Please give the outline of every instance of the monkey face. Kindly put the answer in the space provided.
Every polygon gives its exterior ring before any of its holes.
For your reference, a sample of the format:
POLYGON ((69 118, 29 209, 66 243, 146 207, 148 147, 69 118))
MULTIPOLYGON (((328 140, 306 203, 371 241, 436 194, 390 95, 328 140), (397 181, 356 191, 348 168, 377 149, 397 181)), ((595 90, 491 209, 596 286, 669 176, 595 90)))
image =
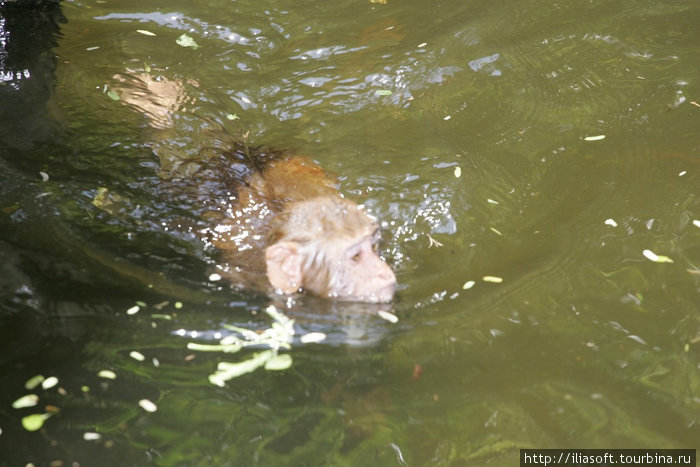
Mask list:
POLYGON ((342 300, 370 302, 371 303, 390 302, 394 294, 396 283, 396 279, 392 269, 378 256, 378 236, 376 232, 370 236, 366 236, 359 241, 349 246, 343 253, 336 274, 329 280, 328 295, 342 300))
POLYGON ((319 198, 312 201, 298 203, 284 221, 286 228, 294 224, 294 234, 285 235, 266 249, 267 277, 278 293, 288 294, 303 290, 319 296, 348 301, 357 301, 373 303, 390 302, 395 294, 396 278, 392 270, 380 257, 377 250, 378 232, 375 223, 355 203, 342 199, 319 198))

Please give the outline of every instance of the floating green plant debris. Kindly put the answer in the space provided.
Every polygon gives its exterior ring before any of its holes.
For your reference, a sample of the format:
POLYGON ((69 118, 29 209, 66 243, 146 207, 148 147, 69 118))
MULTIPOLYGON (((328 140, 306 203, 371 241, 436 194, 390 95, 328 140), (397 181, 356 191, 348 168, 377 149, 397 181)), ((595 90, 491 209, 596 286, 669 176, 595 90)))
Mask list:
POLYGON ((176 39, 176 43, 181 46, 183 47, 198 48, 199 46, 192 37, 191 37, 186 34, 182 34, 176 39))

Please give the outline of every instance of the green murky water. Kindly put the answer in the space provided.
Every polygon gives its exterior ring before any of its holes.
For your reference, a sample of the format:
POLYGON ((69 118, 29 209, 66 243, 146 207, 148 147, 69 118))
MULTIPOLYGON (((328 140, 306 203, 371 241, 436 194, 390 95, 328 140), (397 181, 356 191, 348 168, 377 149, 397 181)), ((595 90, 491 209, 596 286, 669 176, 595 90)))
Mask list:
POLYGON ((0 5, 1 43, 0 258, 0 465, 71 465, 484 465, 516 465, 519 447, 698 447, 700 408, 700 200, 700 28, 700 6, 693 2, 489 2, 467 1, 310 2, 220 1, 201 2, 97 1, 66 1, 33 22, 0 5), (233 136, 248 132, 251 141, 308 154, 341 178, 343 192, 367 205, 384 223, 383 250, 401 285, 391 307, 340 304, 306 297, 277 305, 296 321, 290 368, 276 371, 260 368, 217 387, 207 380, 219 362, 245 362, 265 347, 246 348, 234 354, 187 349, 187 343, 214 344, 235 325, 259 331, 270 327, 269 298, 208 282, 215 257, 186 228, 202 222, 193 203, 172 194, 176 188, 161 176, 154 148, 163 143, 188 157, 213 146, 210 129, 222 127, 233 136), (109 95, 149 68, 152 74, 182 87, 167 130, 153 128, 153 119, 109 95), (57 386, 27 390, 23 384, 35 374, 58 377, 57 386), (36 432, 21 427, 24 416, 53 413, 36 432), (12 402, 29 392, 38 396, 37 406, 14 409, 12 402), (301 334, 325 332, 323 343, 302 343, 301 334), (187 33, 200 47, 181 47, 175 40, 187 33), (396 313, 398 324, 379 318, 378 309, 396 313), (138 406, 144 398, 157 404, 155 413, 138 406), (125 312, 139 300, 145 303, 136 315, 125 312), (112 370, 116 380, 97 376, 101 370, 112 370))

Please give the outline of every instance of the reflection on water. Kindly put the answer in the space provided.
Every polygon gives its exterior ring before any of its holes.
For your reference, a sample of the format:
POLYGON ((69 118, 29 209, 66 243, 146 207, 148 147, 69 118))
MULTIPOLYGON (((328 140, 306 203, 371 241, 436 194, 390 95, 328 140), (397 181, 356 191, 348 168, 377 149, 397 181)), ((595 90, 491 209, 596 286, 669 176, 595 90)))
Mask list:
MULTIPOLYGON (((2 375, 0 441, 14 446, 0 463, 89 462, 223 465, 514 464, 520 447, 693 447, 698 437, 698 294, 700 290, 699 168, 696 5, 670 2, 626 6, 604 1, 570 4, 460 2, 450 1, 389 3, 278 4, 170 2, 167 7, 140 3, 62 2, 61 40, 51 51, 56 60, 54 91, 35 101, 0 83, 3 147, 0 151, 0 371, 2 375), (343 304, 306 297, 274 304, 297 322, 295 336, 315 332, 327 335, 323 343, 292 342, 290 370, 248 372, 219 389, 206 380, 220 361, 245 361, 259 348, 232 355, 187 350, 187 342, 213 343, 229 324, 259 332, 272 324, 263 311, 270 303, 268 296, 236 291, 208 280, 215 257, 192 233, 202 227, 201 204, 166 175, 155 133, 160 131, 179 156, 211 155, 246 133, 251 141, 309 154, 340 178, 342 190, 382 220, 384 254, 397 272, 400 287, 394 305, 343 304), (108 95, 120 87, 143 92, 156 83, 178 83, 174 105, 158 103, 138 114, 108 95), (36 374, 59 377, 58 387, 37 390, 38 406, 12 410, 12 402, 28 392, 23 383, 36 374), (22 417, 48 410, 59 409, 37 433, 21 428, 22 417), (62 130, 49 144, 32 126, 62 130), (175 41, 185 32, 201 46, 183 49, 175 41), (141 398, 154 402, 159 410, 150 414, 139 407, 141 398), (396 325, 377 316, 378 310, 397 314, 396 325), (645 249, 674 261, 654 263, 645 249), (135 316, 125 312, 139 300, 145 304, 135 316), (117 374, 113 381, 97 376, 105 368, 117 374), (155 82, 132 81, 149 70, 155 82), (84 432, 101 434, 98 440, 83 439, 84 432)), ((46 61, 43 85, 53 82, 53 65, 46 61)), ((11 18, 5 5, 0 10, 5 32, 11 18)))

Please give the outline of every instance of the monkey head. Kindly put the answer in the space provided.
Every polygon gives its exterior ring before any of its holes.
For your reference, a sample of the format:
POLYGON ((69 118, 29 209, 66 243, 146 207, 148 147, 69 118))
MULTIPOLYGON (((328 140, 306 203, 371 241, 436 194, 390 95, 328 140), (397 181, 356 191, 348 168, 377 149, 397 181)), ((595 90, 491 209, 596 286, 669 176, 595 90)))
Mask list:
POLYGON ((289 294, 304 290, 318 296, 350 301, 378 303, 392 301, 397 279, 392 270, 378 255, 378 228, 372 219, 354 202, 338 197, 323 196, 300 201, 288 203, 283 211, 276 216, 265 253, 266 272, 270 283, 278 293, 289 294))

